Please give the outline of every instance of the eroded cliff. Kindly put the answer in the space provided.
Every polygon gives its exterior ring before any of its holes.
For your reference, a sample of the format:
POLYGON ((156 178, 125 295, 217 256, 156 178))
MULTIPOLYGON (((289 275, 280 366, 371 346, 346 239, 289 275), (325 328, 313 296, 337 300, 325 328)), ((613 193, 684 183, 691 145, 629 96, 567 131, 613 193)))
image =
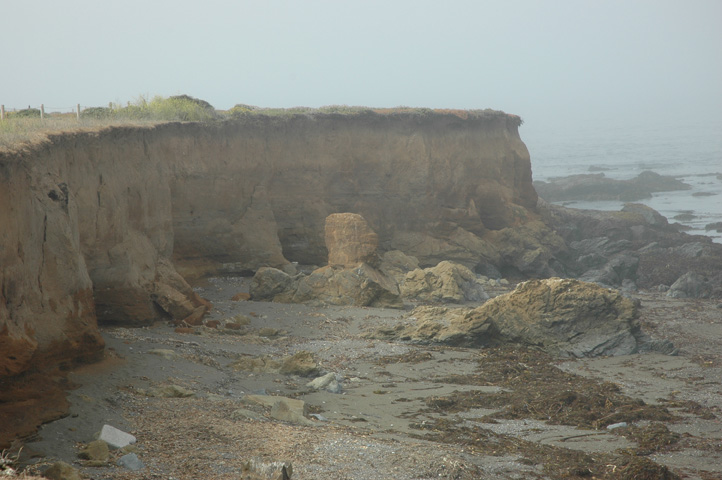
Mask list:
POLYGON ((499 233, 535 223, 536 194, 532 186, 529 154, 518 133, 519 118, 499 112, 369 113, 350 115, 323 114, 277 117, 256 115, 217 124, 164 124, 152 127, 117 127, 96 131, 51 136, 45 142, 0 155, 0 209, 2 256, 0 319, 0 376, 16 375, 34 366, 96 358, 104 346, 95 322, 142 326, 160 318, 184 319, 209 309, 182 278, 222 272, 252 272, 263 266, 282 267, 290 262, 325 264, 324 221, 329 214, 346 211, 362 214, 379 236, 381 250, 397 249, 418 257, 423 267, 445 259, 455 260, 471 268, 520 268, 505 260, 504 249, 494 243, 499 233))

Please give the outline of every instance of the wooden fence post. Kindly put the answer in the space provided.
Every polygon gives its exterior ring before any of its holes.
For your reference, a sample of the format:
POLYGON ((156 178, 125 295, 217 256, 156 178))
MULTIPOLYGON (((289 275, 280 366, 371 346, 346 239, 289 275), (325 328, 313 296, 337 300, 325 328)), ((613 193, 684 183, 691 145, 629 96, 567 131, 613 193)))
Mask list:
POLYGON ((77 120, 80 120, 80 105, 78 104, 76 104, 76 116, 77 120))
POLYGON ((45 113, 44 110, 44 104, 41 104, 40 109, 40 117, 42 121, 44 118, 45 113))
POLYGON ((0 105, 0 120, 4 120, 5 116, 5 107, 4 105, 0 105))

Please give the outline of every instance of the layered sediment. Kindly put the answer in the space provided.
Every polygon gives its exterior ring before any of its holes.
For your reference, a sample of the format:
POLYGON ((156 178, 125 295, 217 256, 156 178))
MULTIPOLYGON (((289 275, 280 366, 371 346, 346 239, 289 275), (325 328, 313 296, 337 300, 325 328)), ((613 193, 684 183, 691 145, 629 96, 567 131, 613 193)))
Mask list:
POLYGON ((325 264, 324 221, 330 213, 351 212, 363 215, 377 234, 381 251, 398 249, 419 259, 421 266, 434 266, 442 257, 472 267, 506 268, 491 232, 515 228, 535 220, 536 194, 532 186, 529 154, 518 133, 519 118, 499 112, 368 113, 351 115, 321 114, 280 117, 256 116, 215 124, 166 124, 150 127, 114 127, 99 131, 51 135, 46 141, 0 155, 0 210, 2 251, 0 281, 0 377, 10 377, 37 367, 95 359, 104 347, 96 324, 145 325, 159 319, 196 318, 211 307, 194 293, 184 278, 208 274, 253 272, 264 266, 283 267, 291 261, 307 264, 325 264))

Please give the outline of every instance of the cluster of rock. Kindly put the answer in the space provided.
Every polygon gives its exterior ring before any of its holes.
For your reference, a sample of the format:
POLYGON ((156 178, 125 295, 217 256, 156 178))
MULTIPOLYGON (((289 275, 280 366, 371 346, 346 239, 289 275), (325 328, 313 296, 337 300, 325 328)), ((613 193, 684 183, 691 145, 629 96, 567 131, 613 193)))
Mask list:
POLYGON ((482 280, 465 266, 443 260, 435 267, 423 269, 418 267, 418 260, 399 251, 386 252, 382 257, 378 255, 378 237, 361 215, 350 213, 341 213, 328 216, 325 227, 326 246, 329 252, 328 265, 317 269, 306 275, 301 273, 293 274, 270 267, 260 268, 253 277, 250 289, 251 298, 255 300, 316 305, 346 305, 403 308, 403 299, 423 302, 440 303, 479 302, 489 298, 484 289, 482 280))
POLYGON ((534 186, 539 196, 548 202, 583 200, 591 201, 606 200, 634 201, 652 197, 652 193, 659 192, 682 190, 689 190, 691 186, 673 177, 661 175, 651 171, 644 171, 634 178, 629 180, 617 180, 606 177, 604 173, 582 174, 550 179, 548 182, 540 181, 535 181, 534 186))
MULTIPOLYGON (((108 466, 111 461, 111 450, 118 452, 114 457, 118 457, 115 463, 119 466, 132 471, 141 471, 146 467, 137 455, 136 440, 135 436, 106 424, 97 435, 98 438, 80 447, 78 456, 82 461, 84 466, 91 467, 101 467, 108 466)), ((78 480, 82 478, 78 470, 70 464, 61 461, 53 464, 43 472, 43 477, 52 480, 78 480)))
POLYGON ((584 357, 631 354, 645 349, 653 349, 670 353, 674 348, 666 342, 654 343, 641 333, 638 318, 637 305, 617 291, 593 284, 571 279, 552 278, 544 280, 532 280, 519 284, 514 291, 497 297, 476 308, 459 308, 426 306, 418 307, 406 316, 406 322, 392 328, 380 329, 370 336, 378 338, 390 338, 423 343, 437 343, 458 346, 491 346, 506 343, 515 343, 540 348, 554 355, 569 357, 584 357))
POLYGON ((714 243, 708 236, 691 236, 681 232, 664 217, 651 208, 640 204, 627 204, 618 212, 572 209, 539 201, 539 209, 545 224, 552 228, 561 238, 566 247, 555 255, 554 266, 564 277, 571 277, 609 287, 627 290, 643 289, 669 291, 669 296, 695 298, 722 297, 722 245, 714 243), (688 280, 693 279, 694 287, 688 280))

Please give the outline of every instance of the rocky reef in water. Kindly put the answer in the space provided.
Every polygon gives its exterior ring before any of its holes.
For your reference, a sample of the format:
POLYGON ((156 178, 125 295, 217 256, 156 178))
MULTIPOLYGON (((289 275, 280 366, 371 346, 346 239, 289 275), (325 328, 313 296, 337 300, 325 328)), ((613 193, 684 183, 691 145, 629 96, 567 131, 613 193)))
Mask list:
POLYGON ((652 197, 652 193, 682 190, 689 190, 691 186, 673 177, 661 175, 651 171, 644 171, 634 178, 627 180, 619 180, 606 177, 604 173, 582 174, 552 178, 547 181, 535 181, 534 186, 538 194, 547 202, 577 201, 581 200, 588 201, 611 200, 634 201, 652 197))

